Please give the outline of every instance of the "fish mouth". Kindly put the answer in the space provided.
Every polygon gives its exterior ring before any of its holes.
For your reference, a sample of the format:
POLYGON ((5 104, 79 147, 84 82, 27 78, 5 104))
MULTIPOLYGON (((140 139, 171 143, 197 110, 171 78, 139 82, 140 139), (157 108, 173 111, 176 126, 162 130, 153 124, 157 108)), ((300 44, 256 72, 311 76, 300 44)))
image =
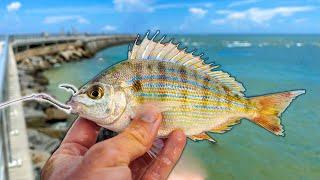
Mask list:
POLYGON ((75 114, 79 114, 80 112, 80 108, 79 103, 75 101, 72 99, 68 101, 67 104, 68 105, 71 107, 71 113, 75 114))

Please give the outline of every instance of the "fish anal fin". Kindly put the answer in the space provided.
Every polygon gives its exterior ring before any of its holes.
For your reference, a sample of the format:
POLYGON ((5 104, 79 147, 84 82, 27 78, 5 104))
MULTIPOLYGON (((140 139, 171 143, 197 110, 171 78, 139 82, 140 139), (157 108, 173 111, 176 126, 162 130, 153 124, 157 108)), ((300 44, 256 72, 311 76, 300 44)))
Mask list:
POLYGON ((194 141, 207 140, 213 143, 214 143, 217 141, 205 133, 201 133, 201 134, 190 136, 189 138, 194 141))
POLYGON ((226 120, 226 122, 221 124, 214 128, 210 130, 210 132, 217 133, 224 133, 230 130, 231 130, 232 126, 237 124, 240 123, 240 119, 242 118, 236 117, 231 117, 233 118, 229 118, 227 122, 226 120))

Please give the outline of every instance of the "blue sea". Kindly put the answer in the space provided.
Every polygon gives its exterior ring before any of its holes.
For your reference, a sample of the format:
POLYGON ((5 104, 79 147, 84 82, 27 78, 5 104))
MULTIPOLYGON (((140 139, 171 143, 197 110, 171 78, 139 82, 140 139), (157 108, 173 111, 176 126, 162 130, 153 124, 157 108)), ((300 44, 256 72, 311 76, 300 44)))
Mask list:
MULTIPOLYGON (((224 134, 210 134, 219 142, 215 144, 206 141, 200 142, 189 141, 175 172, 182 177, 186 175, 190 177, 210 179, 320 179, 320 97, 318 93, 320 93, 320 35, 192 35, 188 36, 176 35, 176 39, 192 49, 197 48, 199 52, 204 52, 208 62, 214 62, 219 65, 221 69, 228 72, 244 85, 246 89, 246 97, 297 89, 306 89, 307 93, 297 98, 282 115, 282 121, 285 131, 285 137, 275 136, 262 128, 244 119, 230 131, 224 134)), ((45 72, 45 74, 50 80, 49 92, 63 101, 67 100, 69 95, 57 88, 60 83, 71 83, 79 87, 104 69, 117 62, 127 58, 127 45, 109 48, 100 52, 93 58, 77 62, 68 63, 45 72)))

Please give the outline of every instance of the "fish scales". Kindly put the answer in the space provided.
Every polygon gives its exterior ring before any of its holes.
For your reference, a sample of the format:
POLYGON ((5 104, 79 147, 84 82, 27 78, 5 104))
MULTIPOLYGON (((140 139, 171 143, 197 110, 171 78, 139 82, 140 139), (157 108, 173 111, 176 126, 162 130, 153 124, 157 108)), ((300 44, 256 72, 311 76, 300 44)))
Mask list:
MULTIPOLYGON (((118 72, 123 73, 118 80, 126 82, 129 87, 132 87, 131 92, 137 104, 141 104, 147 102, 161 102, 165 104, 176 103, 180 104, 169 111, 163 113, 164 119, 163 124, 169 124, 175 128, 185 128, 194 130, 195 122, 203 122, 197 124, 202 131, 204 127, 208 130, 212 129, 214 124, 219 124, 219 119, 212 120, 216 116, 218 117, 226 115, 231 112, 234 113, 242 113, 253 107, 249 107, 248 101, 244 98, 235 98, 228 93, 228 88, 221 85, 217 84, 215 80, 209 76, 200 73, 184 66, 175 64, 170 62, 164 62, 153 60, 144 61, 142 60, 136 60, 119 64, 114 68, 119 69, 126 69, 126 71, 115 71, 118 77, 118 72)), ((166 128, 160 128, 159 135, 164 136, 168 131, 166 126, 162 126, 166 128)), ((108 76, 115 76, 111 74, 108 76)))

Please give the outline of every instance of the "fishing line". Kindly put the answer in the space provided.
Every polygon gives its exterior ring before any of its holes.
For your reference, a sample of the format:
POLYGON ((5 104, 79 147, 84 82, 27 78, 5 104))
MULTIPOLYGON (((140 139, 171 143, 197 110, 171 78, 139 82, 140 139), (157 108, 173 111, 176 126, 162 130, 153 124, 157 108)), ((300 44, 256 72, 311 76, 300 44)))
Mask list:
POLYGON ((67 91, 72 93, 72 95, 74 95, 79 91, 74 85, 65 83, 64 84, 60 84, 59 87, 59 88, 67 91))
POLYGON ((6 108, 7 107, 13 104, 24 101, 33 100, 48 102, 61 110, 69 114, 71 113, 71 106, 64 104, 55 99, 51 96, 45 93, 37 93, 33 94, 16 99, 1 103, 0 104, 0 109, 6 108))

